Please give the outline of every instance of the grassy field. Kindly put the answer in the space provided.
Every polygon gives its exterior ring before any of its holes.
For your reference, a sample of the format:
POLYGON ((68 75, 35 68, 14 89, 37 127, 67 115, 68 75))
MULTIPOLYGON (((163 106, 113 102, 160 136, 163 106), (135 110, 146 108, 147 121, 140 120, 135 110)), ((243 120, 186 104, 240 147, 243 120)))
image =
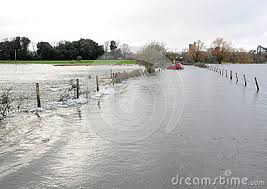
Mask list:
POLYGON ((136 64, 136 61, 134 60, 88 60, 74 61, 66 60, 60 61, 56 60, 46 61, 41 60, 33 61, 1 61, 0 59, 0 64, 45 64, 62 65, 99 65, 123 65, 132 64, 136 64))

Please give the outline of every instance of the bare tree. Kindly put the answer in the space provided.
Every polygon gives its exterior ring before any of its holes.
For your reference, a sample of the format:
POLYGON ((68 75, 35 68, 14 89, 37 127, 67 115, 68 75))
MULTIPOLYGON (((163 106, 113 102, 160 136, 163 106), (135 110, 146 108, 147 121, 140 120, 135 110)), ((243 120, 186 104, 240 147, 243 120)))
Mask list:
POLYGON ((167 58, 166 53, 167 51, 164 44, 160 42, 156 42, 154 41, 144 46, 144 47, 141 51, 137 53, 136 58, 139 63, 145 66, 146 66, 148 72, 149 72, 153 73, 153 69, 157 67, 161 68, 165 68, 168 64, 171 64, 171 61, 167 58))
POLYGON ((120 41, 118 39, 116 42, 117 47, 119 47, 120 43, 120 41))
POLYGON ((110 42, 109 41, 105 41, 104 44, 105 60, 106 58, 107 60, 107 55, 109 50, 110 42))
POLYGON ((230 54, 227 58, 226 60, 227 62, 238 63, 252 63, 253 61, 253 53, 251 51, 249 52, 244 49, 240 48, 241 49, 233 49, 230 54))
POLYGON ((128 44, 122 44, 121 47, 121 51, 124 58, 124 60, 126 56, 129 52, 130 54, 130 49, 128 44))
POLYGON ((229 54, 232 50, 232 46, 231 43, 226 41, 222 38, 218 38, 214 41, 213 42, 211 47, 212 51, 211 51, 213 56, 216 57, 217 60, 220 65, 224 59, 226 59, 229 54))

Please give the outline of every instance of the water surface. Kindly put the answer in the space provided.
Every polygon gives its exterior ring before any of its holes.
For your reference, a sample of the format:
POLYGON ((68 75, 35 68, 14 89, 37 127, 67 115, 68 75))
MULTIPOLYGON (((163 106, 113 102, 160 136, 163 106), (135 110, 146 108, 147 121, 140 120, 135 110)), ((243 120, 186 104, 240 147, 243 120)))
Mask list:
MULTIPOLYGON (((176 186, 172 185, 172 178, 178 174, 185 177, 208 177, 223 176, 226 170, 231 170, 234 176, 247 177, 251 180, 262 180, 266 182, 267 168, 267 101, 266 97, 267 85, 263 70, 267 69, 266 65, 227 65, 225 69, 232 69, 236 72, 248 74, 248 87, 244 87, 241 82, 237 83, 209 70, 192 67, 187 67, 182 71, 164 70, 151 77, 132 78, 121 84, 100 89, 105 93, 100 98, 92 98, 86 104, 46 110, 39 113, 40 118, 33 113, 22 113, 9 117, 1 122, 0 157, 0 188, 154 188, 207 188, 209 187, 176 186), (250 78, 257 74, 261 90, 257 93, 250 78)), ((89 72, 94 75, 109 71, 111 67, 47 68, 38 65, 40 70, 48 70, 47 74, 35 75, 35 68, 30 72, 25 64, 25 72, 18 66, 18 73, 14 75, 14 70, 4 67, 5 71, 1 71, 0 83, 30 83, 34 80, 51 80, 52 85, 64 78, 70 78, 86 76, 89 72)), ((217 186, 213 188, 256 188, 249 186, 217 186)), ((132 67, 120 67, 121 71, 132 67)))

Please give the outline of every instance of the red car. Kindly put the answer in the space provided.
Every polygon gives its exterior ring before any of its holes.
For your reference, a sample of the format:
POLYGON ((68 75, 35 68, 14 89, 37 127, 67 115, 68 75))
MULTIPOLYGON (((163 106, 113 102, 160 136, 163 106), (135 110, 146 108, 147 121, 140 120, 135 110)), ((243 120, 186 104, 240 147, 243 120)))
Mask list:
POLYGON ((175 65, 167 67, 167 69, 176 70, 183 70, 184 68, 184 66, 180 63, 176 63, 175 65))

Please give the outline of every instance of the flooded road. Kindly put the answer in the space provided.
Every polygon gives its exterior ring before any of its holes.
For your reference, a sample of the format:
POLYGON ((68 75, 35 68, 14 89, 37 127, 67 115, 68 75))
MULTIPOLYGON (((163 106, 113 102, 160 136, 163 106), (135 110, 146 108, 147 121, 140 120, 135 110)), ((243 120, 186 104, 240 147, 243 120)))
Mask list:
MULTIPOLYGON (((177 175, 181 177, 210 177, 223 176, 228 169, 233 175, 241 178, 245 177, 252 181, 267 181, 267 98, 267 85, 263 70, 267 69, 266 65, 258 65, 252 68, 246 65, 235 66, 227 65, 229 69, 248 74, 249 85, 246 89, 241 83, 237 83, 209 70, 192 67, 187 67, 182 71, 164 70, 151 77, 132 78, 120 84, 106 88, 101 88, 100 95, 93 96, 87 103, 54 108, 45 104, 44 111, 38 112, 39 117, 33 112, 14 114, 0 122, 0 188, 38 188, 185 188, 209 188, 205 186, 178 185, 172 182, 177 175), (261 89, 258 94, 249 79, 249 75, 256 75, 259 81, 261 89)), ((78 77, 82 78, 91 75, 109 74, 110 69, 123 71, 133 69, 131 66, 114 68, 115 67, 97 67, 57 68, 46 67, 47 74, 33 75, 30 71, 27 75, 19 66, 17 76, 6 67, 1 69, 0 82, 28 86, 32 81, 39 80, 45 83, 50 79, 52 84, 45 87, 57 84, 61 87, 63 81, 78 77)), ((222 186, 218 184, 210 188, 255 188, 254 186, 222 186)), ((256 188, 265 188, 267 186, 257 186, 256 188)), ((58 96, 56 87, 54 91, 58 96)))

